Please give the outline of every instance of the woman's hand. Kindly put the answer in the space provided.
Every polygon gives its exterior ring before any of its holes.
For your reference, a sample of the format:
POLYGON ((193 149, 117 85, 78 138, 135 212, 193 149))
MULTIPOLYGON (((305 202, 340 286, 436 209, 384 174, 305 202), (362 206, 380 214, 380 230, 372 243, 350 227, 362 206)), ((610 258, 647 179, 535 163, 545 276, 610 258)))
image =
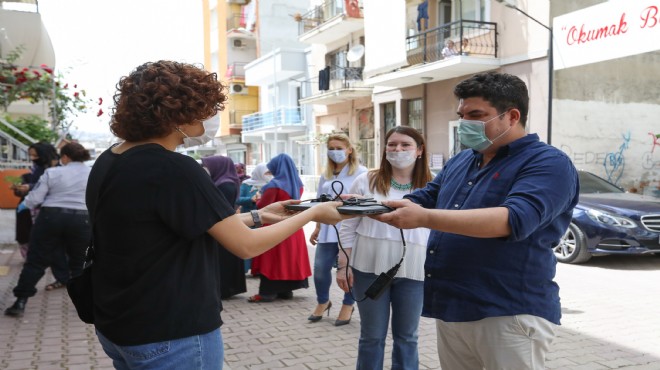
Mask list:
POLYGON ((344 292, 348 292, 353 285, 353 276, 351 267, 347 266, 337 270, 336 279, 338 285, 344 292), (348 274, 348 279, 347 277, 348 274))
POLYGON ((312 220, 316 222, 330 225, 334 225, 346 218, 350 218, 353 216, 347 216, 339 214, 337 207, 342 205, 343 203, 339 201, 331 201, 327 202, 323 202, 315 206, 308 209, 304 212, 313 212, 312 220))
POLYGON ((252 201, 253 203, 257 203, 261 198, 261 194, 260 192, 256 192, 254 196, 252 197, 252 201))
POLYGON ((294 211, 286 210, 285 206, 289 204, 296 204, 300 203, 300 200, 287 200, 269 204, 263 208, 258 211, 263 224, 274 224, 283 220, 299 212, 294 211))
POLYGON ((309 239, 309 241, 312 245, 316 245, 318 241, 318 236, 320 232, 320 224, 317 223, 317 225, 315 229, 312 233, 309 239))

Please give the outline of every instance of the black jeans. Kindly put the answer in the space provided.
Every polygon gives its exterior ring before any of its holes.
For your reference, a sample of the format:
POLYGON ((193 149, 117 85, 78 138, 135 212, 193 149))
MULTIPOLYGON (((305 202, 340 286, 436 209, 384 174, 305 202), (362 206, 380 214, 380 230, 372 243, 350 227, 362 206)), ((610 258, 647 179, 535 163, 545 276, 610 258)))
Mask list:
POLYGON ((33 226, 30 239, 30 246, 25 264, 22 269, 17 286, 13 290, 15 297, 32 297, 37 293, 36 286, 48 267, 68 260, 68 274, 54 277, 61 283, 66 283, 71 275, 81 274, 86 249, 90 241, 91 231, 89 217, 86 212, 63 208, 42 207, 33 226))

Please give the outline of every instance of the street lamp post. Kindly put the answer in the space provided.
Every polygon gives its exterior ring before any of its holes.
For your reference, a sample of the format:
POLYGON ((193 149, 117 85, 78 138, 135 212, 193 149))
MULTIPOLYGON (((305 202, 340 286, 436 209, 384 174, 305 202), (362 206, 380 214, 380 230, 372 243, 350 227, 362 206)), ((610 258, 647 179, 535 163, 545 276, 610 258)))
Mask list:
POLYGON ((553 29, 528 14, 516 6, 515 0, 496 0, 497 2, 502 3, 507 7, 514 9, 527 17, 549 31, 548 63, 548 98, 547 129, 547 143, 551 145, 552 127, 553 84, 554 71, 553 56, 553 29))

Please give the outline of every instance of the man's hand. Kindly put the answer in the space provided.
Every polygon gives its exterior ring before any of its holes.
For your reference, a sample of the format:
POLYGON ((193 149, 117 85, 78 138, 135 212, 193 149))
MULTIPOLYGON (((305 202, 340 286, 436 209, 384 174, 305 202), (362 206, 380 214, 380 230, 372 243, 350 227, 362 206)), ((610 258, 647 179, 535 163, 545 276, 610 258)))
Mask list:
POLYGON ((263 223, 268 224, 273 224, 283 220, 299 212, 294 211, 286 210, 285 205, 292 204, 296 204, 300 203, 300 200, 287 200, 270 204, 263 208, 258 211, 263 223))
POLYGON ((392 212, 370 216, 369 217, 401 229, 411 229, 419 227, 426 227, 427 217, 427 210, 415 203, 407 199, 397 200, 383 201, 382 204, 396 209, 392 212))

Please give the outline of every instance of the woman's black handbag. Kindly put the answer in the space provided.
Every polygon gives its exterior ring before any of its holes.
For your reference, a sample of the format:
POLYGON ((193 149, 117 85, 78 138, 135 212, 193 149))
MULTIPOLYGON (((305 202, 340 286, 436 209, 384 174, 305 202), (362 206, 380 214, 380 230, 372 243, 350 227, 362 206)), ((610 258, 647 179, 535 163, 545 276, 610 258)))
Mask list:
POLYGON ((78 315, 81 320, 88 324, 94 324, 94 305, 93 294, 92 273, 92 269, 94 254, 93 237, 86 252, 82 273, 77 276, 70 278, 67 284, 67 292, 76 309, 78 315))

